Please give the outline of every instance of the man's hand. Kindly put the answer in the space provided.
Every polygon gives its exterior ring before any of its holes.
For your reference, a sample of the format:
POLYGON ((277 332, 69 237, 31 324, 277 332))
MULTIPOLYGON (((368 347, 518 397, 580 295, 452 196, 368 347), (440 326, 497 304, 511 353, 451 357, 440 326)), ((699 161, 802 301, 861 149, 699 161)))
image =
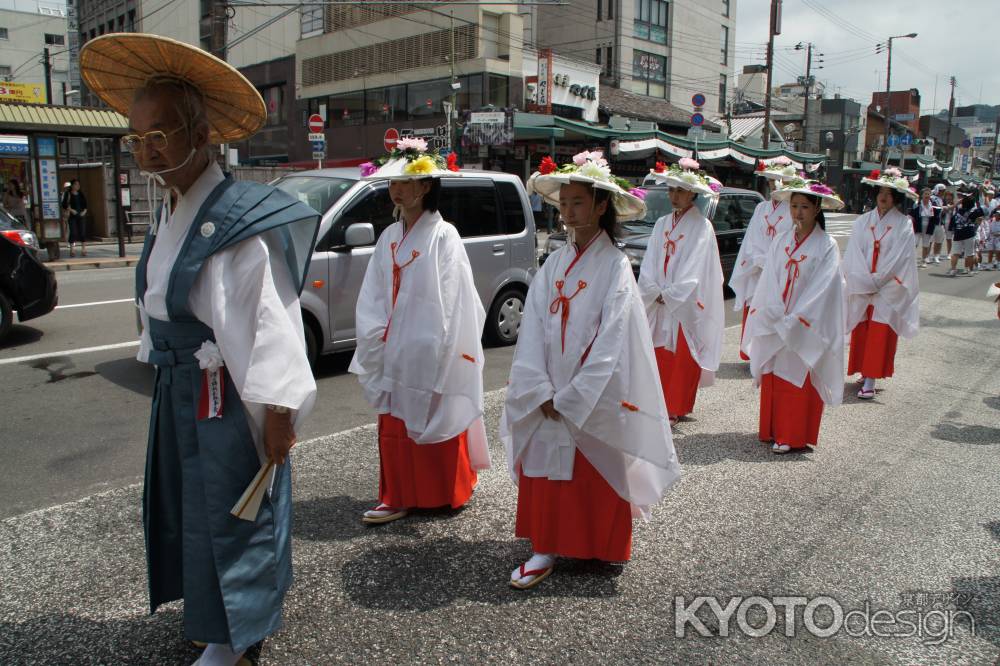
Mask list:
POLYGON ((264 427, 264 444, 265 452, 269 459, 279 465, 284 463, 290 450, 296 444, 296 436, 292 425, 291 412, 279 413, 266 408, 264 427))
POLYGON ((549 399, 540 406, 545 418, 558 421, 562 418, 559 413, 554 407, 553 399, 549 399))

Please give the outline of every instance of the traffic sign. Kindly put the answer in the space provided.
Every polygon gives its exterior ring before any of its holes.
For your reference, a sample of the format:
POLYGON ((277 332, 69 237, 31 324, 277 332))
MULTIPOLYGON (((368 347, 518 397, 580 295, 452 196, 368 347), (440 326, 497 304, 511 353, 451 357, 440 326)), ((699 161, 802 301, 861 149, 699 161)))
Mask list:
POLYGON ((912 136, 907 134, 908 135, 903 135, 900 139, 900 145, 904 146, 908 146, 912 145, 913 140, 912 136))
POLYGON ((325 142, 319 141, 313 141, 311 144, 313 151, 325 151, 325 142))
POLYGON ((312 154, 312 159, 319 160, 323 160, 326 156, 326 155, 325 151, 313 151, 312 154))
POLYGON ((966 140, 963 140, 961 145, 963 148, 967 148, 971 147, 972 143, 969 139, 964 139, 966 140))
POLYGON ((887 142, 890 147, 898 145, 900 140, 898 135, 893 134, 888 135, 888 142, 887 142))
POLYGON ((311 114, 308 120, 308 125, 310 132, 317 133, 322 132, 325 124, 322 116, 318 114, 311 114))
POLYGON ((308 138, 309 142, 325 142, 326 138, 325 133, 321 132, 317 132, 313 133, 309 133, 308 138))
POLYGON ((691 97, 691 102, 694 107, 703 107, 706 102, 706 96, 701 93, 696 93, 691 97))
POLYGON ((697 127, 703 125, 705 119, 702 113, 694 113, 691 117, 691 124, 697 127))
POLYGON ((392 152, 396 147, 399 137, 399 132, 394 128, 388 128, 384 135, 384 147, 387 152, 392 152))

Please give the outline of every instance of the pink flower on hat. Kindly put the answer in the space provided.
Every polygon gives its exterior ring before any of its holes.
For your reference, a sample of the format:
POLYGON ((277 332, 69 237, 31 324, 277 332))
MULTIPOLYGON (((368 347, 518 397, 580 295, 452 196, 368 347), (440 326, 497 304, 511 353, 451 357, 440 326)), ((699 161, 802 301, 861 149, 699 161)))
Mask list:
POLYGON ((416 137, 405 137, 407 138, 402 138, 397 141, 397 149, 403 151, 411 149, 421 152, 426 152, 428 147, 426 140, 416 137))
POLYGON ((700 169, 700 164, 696 160, 689 158, 681 158, 678 163, 681 168, 687 170, 696 170, 700 169))
POLYGON ((792 164, 791 159, 786 156, 779 156, 772 160, 770 164, 773 165, 787 166, 792 164))

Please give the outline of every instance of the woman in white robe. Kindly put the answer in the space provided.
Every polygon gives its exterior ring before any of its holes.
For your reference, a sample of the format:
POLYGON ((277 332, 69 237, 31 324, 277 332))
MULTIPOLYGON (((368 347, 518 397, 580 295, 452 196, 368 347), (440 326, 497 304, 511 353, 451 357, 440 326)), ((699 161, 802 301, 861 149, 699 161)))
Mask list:
POLYGON ((919 323, 919 290, 913 226, 909 218, 900 209, 906 198, 917 199, 917 194, 909 189, 909 183, 897 169, 889 169, 885 173, 873 172, 861 183, 878 188, 876 208, 855 219, 844 257, 843 270, 846 282, 846 330, 851 336, 847 375, 862 374, 862 384, 858 392, 858 398, 869 400, 875 398, 875 379, 892 377, 898 337, 911 338, 917 334, 919 323))
POLYGON ((365 177, 372 180, 389 179, 389 193, 399 212, 399 220, 382 233, 369 263, 356 306, 357 348, 349 370, 357 376, 372 407, 378 412, 380 468, 379 505, 363 514, 364 523, 383 524, 403 517, 415 508, 461 507, 468 501, 478 481, 476 472, 490 467, 484 424, 482 373, 484 357, 480 340, 486 316, 474 285, 470 263, 457 229, 443 219, 437 209, 441 175, 460 176, 445 169, 442 157, 427 152, 425 141, 405 138, 381 168, 365 177))
POLYGON ((664 397, 672 424, 693 411, 698 387, 712 385, 720 362, 724 327, 723 277, 714 228, 694 204, 697 197, 713 197, 720 185, 711 183, 695 161, 685 158, 665 171, 653 170, 656 181, 668 184, 673 211, 656 222, 643 259, 638 282, 651 330, 664 397))
POLYGON ((794 226, 776 239, 769 251, 750 309, 744 346, 749 356, 755 385, 761 388, 759 440, 772 443, 772 451, 778 455, 817 444, 823 405, 840 405, 843 391, 843 291, 839 251, 835 240, 825 232, 822 208, 834 210, 843 207, 843 202, 827 187, 820 182, 796 180, 777 191, 776 196, 789 202, 794 226))
POLYGON ((651 508, 678 479, 680 472, 656 370, 646 317, 627 258, 615 246, 611 237, 617 222, 641 218, 645 208, 641 199, 622 188, 623 181, 614 179, 600 153, 584 153, 558 171, 549 157, 529 181, 529 188, 560 208, 561 219, 571 231, 571 242, 549 257, 530 285, 500 426, 512 479, 518 486, 516 536, 530 539, 534 555, 511 573, 510 585, 522 589, 532 588, 552 572, 556 556, 613 561, 629 560, 633 516, 648 516, 651 508))
MULTIPOLYGON (((760 162, 756 175, 768 180, 769 198, 757 205, 746 230, 728 283, 735 295, 733 309, 742 312, 741 337, 741 348, 751 301, 756 288, 767 255, 774 240, 792 226, 790 209, 787 202, 774 198, 774 193, 781 183, 797 178, 795 169, 788 157, 779 157, 769 164, 760 162)), ((749 360, 742 348, 739 355, 743 361, 749 360)))

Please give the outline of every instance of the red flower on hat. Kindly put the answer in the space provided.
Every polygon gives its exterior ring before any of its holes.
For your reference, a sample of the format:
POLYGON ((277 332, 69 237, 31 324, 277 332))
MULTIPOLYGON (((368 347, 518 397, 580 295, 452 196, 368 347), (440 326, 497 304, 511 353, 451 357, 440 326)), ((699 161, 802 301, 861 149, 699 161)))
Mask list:
POLYGON ((545 156, 541 161, 538 168, 538 172, 543 175, 551 173, 557 170, 557 166, 550 156, 545 156))
POLYGON ((762 172, 766 170, 766 166, 763 161, 758 161, 757 168, 756 170, 759 172, 762 172))
POLYGON ((868 177, 869 179, 874 180, 878 180, 881 176, 881 171, 877 169, 871 171, 868 177))
POLYGON ((456 172, 460 171, 458 163, 457 154, 453 152, 448 154, 447 161, 447 168, 451 171, 456 172))
POLYGON ((655 164, 654 171, 657 173, 664 173, 667 169, 667 165, 661 161, 657 161, 655 164))

